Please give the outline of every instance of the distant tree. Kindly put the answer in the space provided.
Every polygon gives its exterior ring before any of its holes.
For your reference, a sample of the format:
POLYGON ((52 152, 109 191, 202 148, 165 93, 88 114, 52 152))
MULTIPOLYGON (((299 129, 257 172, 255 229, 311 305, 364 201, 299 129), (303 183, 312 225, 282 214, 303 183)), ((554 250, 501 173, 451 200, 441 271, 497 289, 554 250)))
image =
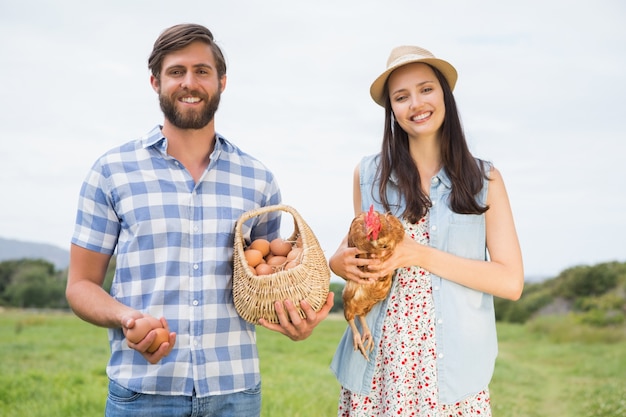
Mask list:
POLYGON ((10 284, 13 273, 15 269, 14 265, 14 261, 6 261, 0 263, 0 304, 7 286, 10 284))
POLYGON ((343 313, 343 305, 342 292, 345 285, 342 283, 330 283, 330 291, 334 293, 334 304, 330 312, 339 312, 343 313))
POLYGON ((16 293, 25 290, 20 282, 24 279, 32 280, 34 279, 28 271, 34 270, 39 272, 34 272, 35 275, 51 276, 55 275, 55 266, 51 263, 42 259, 19 259, 0 262, 0 305, 14 305, 9 299, 14 297, 16 293))
POLYGON ((48 263, 35 260, 22 262, 14 271, 9 284, 5 289, 4 293, 4 297, 8 305, 15 307, 26 308, 34 307, 41 308, 57 308, 65 306, 64 291, 65 282, 55 274, 54 266, 48 263))

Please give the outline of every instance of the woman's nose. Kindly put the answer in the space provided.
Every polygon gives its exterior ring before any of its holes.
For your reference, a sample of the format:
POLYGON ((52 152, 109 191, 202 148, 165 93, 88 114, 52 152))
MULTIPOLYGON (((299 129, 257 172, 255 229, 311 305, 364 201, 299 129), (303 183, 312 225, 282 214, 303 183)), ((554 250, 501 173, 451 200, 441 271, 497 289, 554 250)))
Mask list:
POLYGON ((410 103, 410 108, 413 109, 418 108, 422 103, 418 96, 413 96, 413 95, 409 97, 410 103))

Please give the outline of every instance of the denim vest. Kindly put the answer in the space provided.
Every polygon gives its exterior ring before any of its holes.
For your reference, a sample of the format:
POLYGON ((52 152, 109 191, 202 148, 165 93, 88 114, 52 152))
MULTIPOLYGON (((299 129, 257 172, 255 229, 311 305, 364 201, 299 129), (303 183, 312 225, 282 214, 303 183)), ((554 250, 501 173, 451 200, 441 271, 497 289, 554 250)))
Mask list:
MULTIPOLYGON (((491 380, 497 354, 497 341, 493 297, 489 294, 477 291, 431 274, 431 282, 436 318, 436 340, 439 401, 443 404, 455 403, 486 388, 491 380)), ((431 179, 430 196, 432 203, 429 215, 430 246, 465 258, 487 260, 485 229, 485 216, 457 214, 450 209, 448 201, 451 190, 451 182, 443 168, 431 179)), ((352 392, 367 395, 371 389, 376 353, 382 333, 382 329, 389 297, 375 305, 366 318, 373 335, 376 348, 370 356, 370 362, 366 361, 359 351, 354 352, 350 327, 346 329, 331 363, 331 368, 341 385, 352 392)), ((362 210, 367 211, 372 203, 378 211, 385 211, 380 203, 376 172, 380 154, 364 157, 360 164, 360 185, 362 200, 362 210)), ((387 186, 387 196, 393 214, 399 217, 404 210, 404 202, 394 188, 387 186)), ((476 198, 483 206, 486 200, 488 180, 476 198)), ((394 291, 398 281, 394 279, 390 293, 394 291)))

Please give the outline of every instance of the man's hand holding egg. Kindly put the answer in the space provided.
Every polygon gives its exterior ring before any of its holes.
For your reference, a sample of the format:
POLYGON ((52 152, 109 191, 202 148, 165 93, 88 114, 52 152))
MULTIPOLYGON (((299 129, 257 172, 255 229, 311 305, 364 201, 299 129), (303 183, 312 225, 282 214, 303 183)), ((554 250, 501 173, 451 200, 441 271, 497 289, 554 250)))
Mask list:
MULTIPOLYGON (((153 361, 151 356, 145 354, 137 347, 153 329, 155 334, 155 338, 147 348, 146 351, 149 354, 154 354, 158 350, 162 343, 170 342, 170 335, 169 331, 159 319, 145 314, 144 317, 133 319, 132 327, 124 327, 129 346, 143 354, 152 363, 157 363, 162 357, 157 358, 153 361)), ((167 355, 173 346, 173 340, 170 344, 170 348, 164 357, 167 355)), ((130 324, 130 320, 126 322, 130 324)))

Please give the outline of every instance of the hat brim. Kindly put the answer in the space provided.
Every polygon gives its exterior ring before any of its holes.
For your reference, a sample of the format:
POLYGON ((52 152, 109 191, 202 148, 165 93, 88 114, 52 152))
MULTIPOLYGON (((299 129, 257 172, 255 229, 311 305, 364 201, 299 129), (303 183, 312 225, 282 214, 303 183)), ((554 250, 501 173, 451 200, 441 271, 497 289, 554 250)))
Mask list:
POLYGON ((458 75, 456 70, 451 64, 444 60, 436 58, 425 57, 418 55, 405 55, 396 62, 392 63, 382 74, 375 79, 370 88, 370 94, 373 100, 378 104, 384 108, 387 94, 385 90, 388 77, 393 71, 405 65, 412 63, 426 63, 438 69, 443 75, 447 81, 451 90, 454 90, 458 75))

